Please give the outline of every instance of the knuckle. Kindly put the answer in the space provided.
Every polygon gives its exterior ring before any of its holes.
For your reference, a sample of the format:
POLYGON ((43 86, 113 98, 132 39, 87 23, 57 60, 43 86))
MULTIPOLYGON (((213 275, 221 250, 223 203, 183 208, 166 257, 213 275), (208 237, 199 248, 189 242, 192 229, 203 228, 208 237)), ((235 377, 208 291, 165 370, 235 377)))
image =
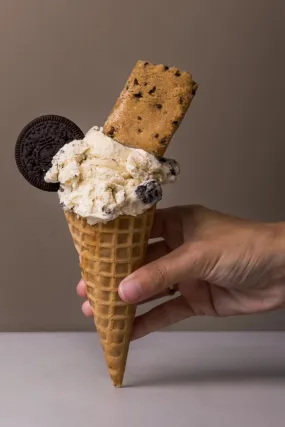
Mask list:
POLYGON ((156 263, 148 270, 149 280, 149 282, 154 291, 158 291, 163 289, 167 287, 168 281, 168 273, 166 267, 160 263, 156 263))

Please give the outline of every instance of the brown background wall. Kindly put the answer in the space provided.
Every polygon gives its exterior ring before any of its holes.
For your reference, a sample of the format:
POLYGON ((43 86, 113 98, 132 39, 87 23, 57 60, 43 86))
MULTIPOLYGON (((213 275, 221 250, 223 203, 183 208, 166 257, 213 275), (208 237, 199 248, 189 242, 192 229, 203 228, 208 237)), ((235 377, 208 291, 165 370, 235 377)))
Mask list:
MULTIPOLYGON (((1 0, 0 13, 0 66, 1 182, 0 221, 1 245, 0 330, 76 329, 93 328, 92 322, 83 318, 80 311, 80 303, 75 293, 75 286, 79 276, 78 261, 56 196, 38 191, 30 187, 17 172, 13 158, 14 142, 23 126, 34 117, 48 113, 61 114, 74 120, 85 131, 95 124, 103 123, 136 60, 141 59, 177 66, 192 72, 200 87, 195 100, 168 153, 181 163, 182 173, 179 183, 166 189, 163 206, 186 203, 200 203, 246 217, 267 220, 285 219, 285 119, 285 66, 284 51, 285 29, 285 0, 143 0, 1 0)), ((176 326, 183 328, 285 328, 285 313, 278 312, 267 315, 218 320, 194 319, 176 326)))

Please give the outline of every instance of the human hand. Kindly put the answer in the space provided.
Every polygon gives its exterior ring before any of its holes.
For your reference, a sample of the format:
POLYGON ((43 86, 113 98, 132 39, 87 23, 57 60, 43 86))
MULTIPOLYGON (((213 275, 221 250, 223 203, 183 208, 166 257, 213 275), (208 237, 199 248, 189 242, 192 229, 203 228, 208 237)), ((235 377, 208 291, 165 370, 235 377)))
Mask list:
MULTIPOLYGON (((152 309, 148 312, 136 318, 134 327, 133 340, 191 316, 228 316, 254 313, 276 309, 285 306, 285 231, 283 223, 261 223, 245 220, 216 212, 200 206, 170 208, 157 211, 151 238, 163 238, 163 240, 149 245, 147 254, 146 265, 136 271, 121 282, 119 292, 121 299, 128 303, 140 303, 169 294, 169 287, 174 285, 180 295, 152 309)), ((85 285, 82 280, 76 289, 79 295, 86 297, 85 285)), ((81 308, 86 315, 93 315, 89 304, 86 300, 81 308)))

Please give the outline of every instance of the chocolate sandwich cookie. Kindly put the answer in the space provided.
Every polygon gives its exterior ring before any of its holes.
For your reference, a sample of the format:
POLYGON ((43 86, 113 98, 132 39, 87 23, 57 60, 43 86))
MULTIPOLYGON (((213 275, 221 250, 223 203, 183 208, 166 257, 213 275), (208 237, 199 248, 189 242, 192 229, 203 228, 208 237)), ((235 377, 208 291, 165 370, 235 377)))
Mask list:
POLYGON ((37 118, 28 123, 21 132, 17 140, 15 150, 15 156, 17 167, 24 178, 33 186, 44 191, 54 192, 59 190, 59 183, 46 183, 44 180, 45 175, 51 166, 51 163, 54 156, 65 144, 77 139, 84 139, 84 134, 78 126, 70 120, 64 117, 56 115, 45 115, 37 118))

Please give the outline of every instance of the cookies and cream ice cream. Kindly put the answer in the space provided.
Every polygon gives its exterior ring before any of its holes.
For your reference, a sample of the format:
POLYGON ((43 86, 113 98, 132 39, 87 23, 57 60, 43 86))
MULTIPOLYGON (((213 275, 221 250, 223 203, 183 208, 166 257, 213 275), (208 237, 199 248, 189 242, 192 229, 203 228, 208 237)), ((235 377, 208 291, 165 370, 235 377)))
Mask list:
POLYGON ((162 185, 175 181, 179 171, 179 165, 175 160, 164 158, 158 158, 141 149, 130 148, 119 143, 104 134, 102 128, 92 127, 82 140, 75 140, 63 146, 53 158, 51 167, 45 175, 45 182, 50 183, 60 183, 59 196, 61 205, 65 210, 70 210, 84 218, 92 225, 101 222, 107 222, 116 218, 121 215, 130 215, 135 216, 140 214, 158 202, 162 196, 162 185))

